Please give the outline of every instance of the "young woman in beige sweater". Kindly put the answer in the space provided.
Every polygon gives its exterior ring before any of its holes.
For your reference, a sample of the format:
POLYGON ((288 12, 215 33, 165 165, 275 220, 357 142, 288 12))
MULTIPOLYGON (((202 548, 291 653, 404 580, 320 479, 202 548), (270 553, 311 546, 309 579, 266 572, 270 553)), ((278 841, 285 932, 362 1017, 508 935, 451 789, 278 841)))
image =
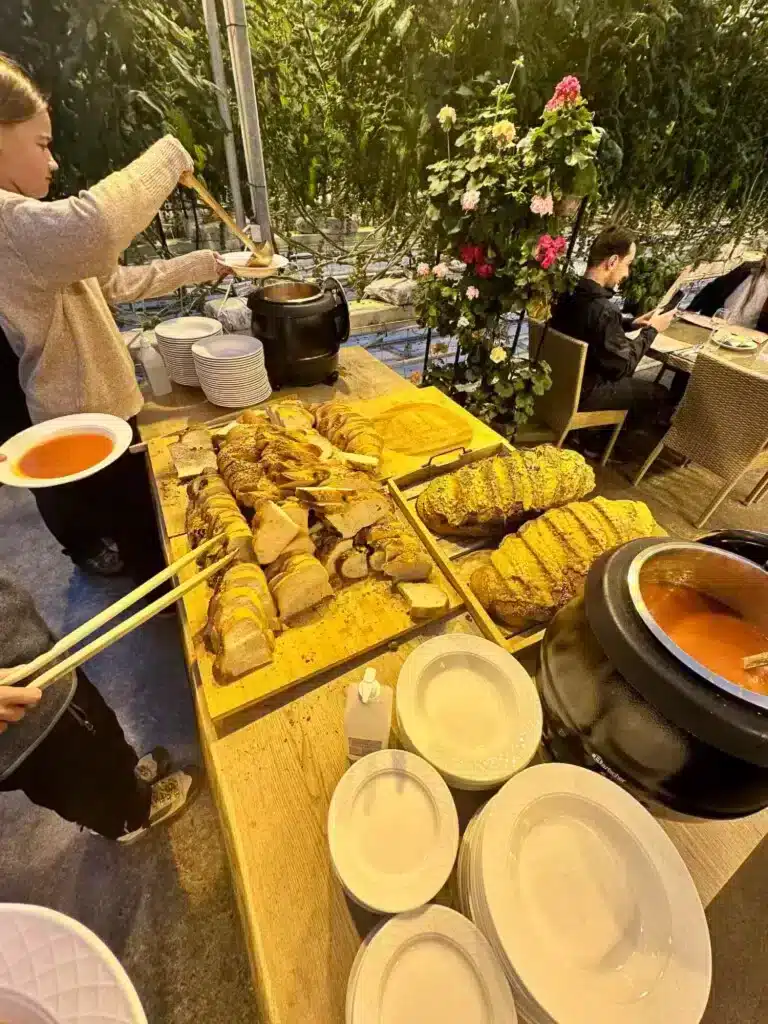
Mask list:
MULTIPOLYGON (((109 308, 111 303, 165 295, 184 285, 215 281, 226 271, 213 252, 206 250, 142 266, 121 266, 117 260, 136 234, 147 227, 166 198, 193 168, 191 157, 175 138, 164 137, 128 166, 75 197, 43 203, 57 165, 51 153, 52 128, 46 102, 32 82, 12 62, 0 57, 0 332, 5 334, 5 359, 0 359, 0 405, 12 409, 13 390, 21 387, 30 421, 35 422, 71 413, 96 412, 118 415, 133 425, 143 402, 135 377, 132 361, 109 308)), ((128 572, 140 579, 159 569, 162 560, 142 456, 126 454, 106 470, 78 483, 34 492, 44 521, 76 563, 98 569, 106 537, 116 541, 128 572)))

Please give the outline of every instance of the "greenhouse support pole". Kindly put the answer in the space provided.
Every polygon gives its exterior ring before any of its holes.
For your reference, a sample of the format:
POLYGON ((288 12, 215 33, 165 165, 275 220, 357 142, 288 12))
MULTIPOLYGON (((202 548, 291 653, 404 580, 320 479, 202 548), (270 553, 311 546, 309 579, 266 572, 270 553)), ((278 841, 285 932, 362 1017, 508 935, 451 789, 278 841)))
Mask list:
POLYGON ((228 176, 236 223, 242 228, 245 224, 245 212, 242 199, 240 177, 229 100, 229 94, 221 47, 219 24, 216 8, 216 0, 203 0, 203 15, 208 37, 213 81, 215 85, 218 110, 224 129, 224 147, 228 176))
POLYGON ((249 185, 254 215, 260 228, 262 241, 272 241, 272 235, 266 177, 255 88, 246 17, 245 0, 223 0, 228 40, 232 62, 249 185))

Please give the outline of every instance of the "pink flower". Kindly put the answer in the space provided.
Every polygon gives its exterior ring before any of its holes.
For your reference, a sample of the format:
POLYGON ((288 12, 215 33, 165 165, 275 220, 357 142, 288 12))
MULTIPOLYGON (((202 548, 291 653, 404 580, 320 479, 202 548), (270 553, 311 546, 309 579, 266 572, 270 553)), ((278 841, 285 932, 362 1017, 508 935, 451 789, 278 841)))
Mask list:
POLYGON ((489 278, 494 275, 495 271, 493 264, 484 262, 477 265, 476 264, 475 271, 478 276, 482 278, 489 278))
POLYGON ((554 238, 548 234, 540 236, 538 241, 534 259, 545 269, 549 269, 565 250, 567 244, 565 239, 562 235, 554 238))
POLYGON ((551 194, 544 196, 534 196, 531 203, 530 208, 533 213, 543 216, 553 214, 553 198, 551 194))
POLYGON ((422 278, 428 276, 431 271, 430 266, 424 262, 420 262, 417 267, 416 272, 417 276, 422 278))
POLYGON ((462 195, 461 202, 462 209, 467 212, 476 210, 480 200, 480 192, 476 189, 470 189, 462 195))
POLYGON ((449 268, 446 263, 441 262, 432 268, 432 273, 439 279, 444 279, 448 273, 449 268))
POLYGON ((556 87, 552 97, 544 107, 548 111, 558 109, 565 104, 576 102, 581 96, 580 81, 574 76, 570 75, 563 78, 556 87))
POLYGON ((467 299, 473 300, 479 298, 480 293, 478 288, 474 285, 470 285, 465 292, 467 299))

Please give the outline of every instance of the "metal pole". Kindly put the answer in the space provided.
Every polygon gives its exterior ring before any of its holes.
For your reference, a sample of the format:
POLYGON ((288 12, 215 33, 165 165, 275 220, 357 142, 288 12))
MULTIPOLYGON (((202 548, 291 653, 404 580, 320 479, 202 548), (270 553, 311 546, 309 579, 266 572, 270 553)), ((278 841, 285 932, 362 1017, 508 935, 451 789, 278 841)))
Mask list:
POLYGON ((223 0, 229 47, 232 61, 248 177, 248 181, 254 214, 260 229, 262 241, 272 241, 272 235, 265 167, 262 148, 258 110, 248 34, 244 0, 223 0))
POLYGON ((583 219, 588 205, 589 197, 585 195, 581 200, 573 228, 572 229, 564 264, 563 273, 566 274, 569 268, 572 255, 580 230, 583 219))
POLYGON ((218 18, 216 8, 216 0, 203 0, 203 14, 208 37, 213 81, 216 87, 216 96, 219 113, 224 129, 224 148, 235 220, 239 227, 244 227, 246 220, 241 191, 240 177, 234 138, 234 132, 229 104, 229 94, 222 53, 218 18))
POLYGON ((432 334, 432 328, 431 326, 427 328, 426 342, 422 373, 422 383, 427 374, 432 334))

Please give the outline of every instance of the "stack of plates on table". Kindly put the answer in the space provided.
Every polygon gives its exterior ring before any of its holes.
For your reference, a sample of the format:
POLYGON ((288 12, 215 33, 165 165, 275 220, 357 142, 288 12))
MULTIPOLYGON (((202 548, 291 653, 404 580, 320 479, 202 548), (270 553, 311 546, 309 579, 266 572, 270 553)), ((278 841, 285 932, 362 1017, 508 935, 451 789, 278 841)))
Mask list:
POLYGON ((370 754, 353 764, 339 782, 331 800, 328 817, 328 838, 333 867, 346 892, 360 905, 376 913, 391 914, 415 909, 431 900, 447 881, 455 861, 459 835, 456 809, 450 792, 438 773, 422 759, 407 751, 387 749, 370 754))
POLYGON ((203 391, 210 402, 226 407, 237 408, 253 405, 263 401, 271 395, 271 388, 265 367, 263 345, 258 339, 245 335, 225 335, 218 338, 207 339, 192 345, 192 352, 195 368, 203 391))
POLYGON ((542 709, 535 685, 528 674, 511 654, 486 639, 465 634, 449 634, 428 640, 411 653, 403 665, 396 690, 397 726, 403 745, 426 760, 438 770, 449 785, 459 789, 480 790, 499 786, 531 761, 540 743, 542 728, 542 709))
POLYGON ((215 319, 197 316, 189 316, 172 319, 158 324, 155 330, 157 345, 171 379, 177 383, 188 386, 200 387, 191 348, 196 342, 222 334, 222 325, 215 319))
POLYGON ((586 769, 566 764, 541 764, 516 775, 471 821, 463 838, 456 875, 461 907, 488 939, 504 967, 520 1014, 532 1024, 653 1024, 667 1020, 680 1024, 698 1024, 705 1010, 711 983, 711 948, 705 915, 696 888, 677 850, 658 823, 634 798, 610 781, 586 769))
POLYGON ((369 935, 362 945, 353 964, 348 983, 345 1018, 346 1024, 425 1024, 428 1020, 446 1024, 515 1024, 517 1017, 514 1001, 502 968, 491 947, 470 921, 444 906, 430 905, 391 918, 369 935))

